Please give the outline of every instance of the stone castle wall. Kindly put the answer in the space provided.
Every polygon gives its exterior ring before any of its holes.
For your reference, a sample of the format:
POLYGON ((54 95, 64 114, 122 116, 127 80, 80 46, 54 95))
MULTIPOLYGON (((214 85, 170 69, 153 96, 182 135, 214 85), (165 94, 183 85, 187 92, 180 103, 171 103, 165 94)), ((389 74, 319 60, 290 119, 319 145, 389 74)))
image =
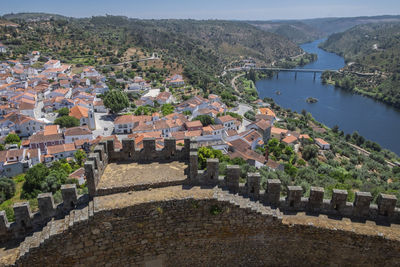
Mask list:
MULTIPOLYGON (((334 189, 332 199, 324 199, 324 188, 312 188, 309 197, 303 197, 302 187, 288 186, 286 198, 281 198, 281 185, 279 180, 267 180, 267 190, 261 190, 261 176, 257 173, 249 173, 245 184, 239 183, 240 166, 228 166, 226 176, 219 176, 219 163, 217 159, 208 159, 206 170, 198 170, 197 142, 186 140, 183 147, 176 147, 175 139, 167 139, 163 150, 156 149, 154 139, 146 139, 142 150, 135 149, 133 140, 123 140, 123 149, 115 150, 113 140, 97 145, 84 165, 90 195, 79 197, 73 185, 62 185, 63 203, 55 206, 51 193, 39 195, 39 212, 32 214, 28 203, 16 204, 14 208, 16 222, 9 224, 4 212, 0 212, 0 236, 2 241, 28 236, 21 244, 21 256, 17 263, 23 266, 66 265, 81 264, 85 266, 92 265, 143 264, 147 262, 162 262, 165 266, 176 265, 296 265, 300 262, 308 262, 315 265, 328 264, 346 265, 350 264, 395 265, 400 261, 400 248, 399 241, 349 232, 301 225, 288 226, 282 222, 282 211, 321 213, 330 215, 395 223, 400 223, 400 210, 395 207, 397 199, 389 195, 380 195, 377 205, 371 205, 371 193, 357 192, 354 203, 347 202, 347 191, 334 189), (188 163, 187 178, 179 187, 182 192, 201 185, 200 191, 215 190, 224 194, 195 200, 190 194, 184 198, 171 198, 160 193, 160 200, 148 202, 147 198, 134 204, 127 201, 123 207, 110 201, 107 208, 102 208, 97 202, 130 195, 137 196, 151 188, 134 188, 135 191, 123 190, 100 192, 97 187, 108 162, 135 162, 144 163, 154 161, 184 161, 188 163)), ((168 192, 169 188, 176 188, 175 183, 152 187, 168 192)), ((155 196, 159 193, 151 191, 155 196)))
POLYGON ((272 219, 271 215, 259 213, 216 198, 208 199, 191 199, 186 198, 157 202, 149 202, 120 208, 96 210, 96 200, 93 213, 74 220, 65 222, 68 226, 54 224, 52 234, 47 235, 48 240, 38 241, 38 247, 32 248, 17 261, 17 266, 197 266, 262 266, 279 265, 283 266, 312 265, 362 265, 397 266, 400 261, 400 242, 376 236, 361 235, 349 232, 299 225, 290 226, 281 223, 279 219, 272 219))

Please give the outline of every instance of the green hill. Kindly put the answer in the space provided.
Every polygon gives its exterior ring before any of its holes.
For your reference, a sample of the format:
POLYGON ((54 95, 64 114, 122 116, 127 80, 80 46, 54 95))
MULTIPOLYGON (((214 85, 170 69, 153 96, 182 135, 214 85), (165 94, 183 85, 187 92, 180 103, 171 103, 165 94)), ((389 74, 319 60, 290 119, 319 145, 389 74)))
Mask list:
POLYGON ((18 18, 21 25, 18 30, 12 29, 0 29, 0 39, 11 48, 15 56, 22 56, 33 50, 40 50, 43 55, 60 58, 63 62, 96 65, 101 65, 120 62, 123 56, 132 49, 142 50, 148 54, 156 52, 162 55, 164 66, 173 65, 183 68, 185 76, 194 84, 205 88, 219 83, 216 78, 223 70, 224 66, 235 60, 252 57, 260 64, 267 64, 275 60, 300 54, 302 50, 295 44, 278 35, 264 31, 244 22, 208 20, 201 21, 193 20, 147 20, 131 19, 119 16, 100 16, 96 17, 79 19, 71 18, 65 18, 42 21, 25 22, 18 18))
POLYGON ((400 23, 383 23, 375 24, 360 25, 352 28, 342 33, 333 34, 320 46, 325 50, 336 53, 344 57, 349 64, 345 68, 345 73, 334 75, 333 79, 339 86, 362 93, 400 108, 400 23), (355 75, 354 73, 365 73, 372 74, 369 76, 355 75))
POLYGON ((317 29, 300 21, 291 21, 273 22, 253 21, 248 23, 269 32, 275 33, 279 35, 283 36, 292 41, 299 44, 313 41, 322 37, 323 33, 317 29))

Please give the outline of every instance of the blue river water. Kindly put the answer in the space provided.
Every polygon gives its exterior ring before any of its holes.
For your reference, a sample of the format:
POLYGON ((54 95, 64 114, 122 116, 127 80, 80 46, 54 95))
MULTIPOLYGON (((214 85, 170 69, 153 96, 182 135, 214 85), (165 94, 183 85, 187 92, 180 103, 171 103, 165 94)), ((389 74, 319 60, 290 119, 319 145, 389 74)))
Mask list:
MULTIPOLYGON (((276 103, 285 108, 289 108, 300 113, 304 109, 312 114, 314 118, 323 123, 329 127, 336 125, 346 133, 358 132, 367 139, 374 141, 386 148, 400 155, 400 111, 383 103, 374 100, 370 98, 355 94, 333 86, 322 84, 319 73, 313 80, 314 73, 297 73, 297 80, 293 72, 280 72, 278 77, 257 81, 256 86, 258 90, 260 98, 269 97, 273 98, 276 103), (318 99, 317 103, 310 104, 305 101, 309 97, 313 97, 318 99), (279 95, 275 94, 278 90, 282 93, 279 95)), ((318 54, 318 60, 303 67, 303 69, 338 69, 343 67, 345 63, 343 58, 335 54, 327 52, 317 47, 324 40, 319 40, 302 45, 302 47, 306 52, 318 54)))

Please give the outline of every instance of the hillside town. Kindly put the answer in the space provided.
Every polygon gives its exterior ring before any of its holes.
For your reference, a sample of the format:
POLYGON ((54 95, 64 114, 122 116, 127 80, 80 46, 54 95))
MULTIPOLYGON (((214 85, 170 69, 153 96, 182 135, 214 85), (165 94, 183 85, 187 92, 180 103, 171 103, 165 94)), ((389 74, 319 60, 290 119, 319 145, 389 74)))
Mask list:
MULTIPOLYGON (((249 164, 258 168, 266 166, 272 170, 283 169, 283 164, 268 158, 268 154, 259 153, 258 149, 263 147, 271 138, 275 138, 297 151, 303 139, 311 139, 308 135, 275 127, 273 123, 279 119, 269 105, 260 100, 255 102, 256 112, 255 119, 251 121, 243 117, 244 112, 237 108, 228 108, 217 94, 209 94, 206 99, 197 94, 184 101, 178 102, 168 88, 178 88, 186 85, 182 75, 175 74, 165 79, 165 90, 152 88, 151 83, 140 77, 135 77, 126 87, 125 91, 137 93, 140 97, 133 102, 136 107, 149 107, 170 105, 174 108, 168 114, 162 115, 161 111, 146 115, 134 115, 128 111, 112 115, 101 99, 109 90, 106 77, 90 66, 83 67, 79 74, 73 73, 71 65, 63 64, 58 59, 48 59, 40 69, 36 66, 41 55, 39 51, 34 51, 28 55, 29 61, 6 60, 0 63, 0 88, 1 106, 0 135, 4 150, 0 152, 0 175, 10 177, 20 174, 39 163, 49 164, 60 159, 72 159, 78 150, 89 152, 91 146, 105 139, 114 139, 117 149, 121 147, 121 139, 126 138, 133 138, 137 149, 143 148, 143 138, 155 138, 157 148, 163 148, 165 138, 175 138, 178 145, 183 145, 184 138, 192 138, 197 140, 199 146, 211 147, 232 158, 240 157, 249 164), (76 118, 79 125, 71 127, 61 127, 56 118, 64 116, 76 118), (16 135, 20 138, 19 142, 8 143, 6 138, 11 135, 16 135), (209 118, 210 122, 201 121, 201 118, 209 118), (61 110, 67 111, 67 114, 61 114, 61 110)), ((323 150, 330 150, 330 144, 320 138, 314 141, 323 150)))

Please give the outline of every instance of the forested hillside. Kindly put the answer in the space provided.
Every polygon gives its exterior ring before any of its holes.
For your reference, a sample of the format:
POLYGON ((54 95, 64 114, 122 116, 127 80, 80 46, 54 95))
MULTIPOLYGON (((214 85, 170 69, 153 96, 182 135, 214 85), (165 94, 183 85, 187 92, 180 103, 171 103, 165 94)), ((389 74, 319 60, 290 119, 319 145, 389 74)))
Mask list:
POLYGON ((6 17, 19 24, 19 28, 0 28, 0 40, 12 49, 14 57, 20 57, 33 50, 40 50, 43 55, 58 57, 64 62, 76 64, 102 65, 120 62, 124 59, 132 59, 138 56, 137 52, 129 55, 129 49, 140 50, 149 55, 153 52, 157 52, 162 58, 164 66, 173 65, 179 66, 184 70, 183 74, 194 84, 204 88, 218 83, 215 77, 223 71, 223 67, 231 61, 243 58, 253 57, 259 63, 266 64, 278 59, 300 54, 302 50, 295 44, 280 36, 260 30, 255 27, 243 22, 220 21, 172 20, 140 20, 117 16, 104 16, 80 19, 51 17, 50 19, 26 22, 27 15, 23 14, 22 19, 15 15, 6 17))
POLYGON ((383 16, 374 16, 352 17, 322 18, 314 19, 310 19, 302 20, 302 22, 321 32, 326 36, 328 36, 334 33, 342 32, 347 30, 355 26, 360 25, 372 23, 387 23, 400 22, 400 16, 385 15, 383 16))
POLYGON ((352 28, 342 33, 338 33, 329 37, 321 46, 325 50, 336 53, 344 57, 348 63, 343 74, 337 74, 332 77, 335 82, 338 86, 364 94, 385 102, 400 108, 400 23, 386 23, 384 24, 374 24, 360 25, 352 28), (368 74, 365 76, 356 73, 368 74))
POLYGON ((323 36, 323 32, 314 27, 306 24, 300 21, 292 21, 274 22, 254 21, 250 22, 250 24, 255 26, 263 30, 277 34, 283 36, 292 41, 299 44, 310 42, 320 38, 323 36))

